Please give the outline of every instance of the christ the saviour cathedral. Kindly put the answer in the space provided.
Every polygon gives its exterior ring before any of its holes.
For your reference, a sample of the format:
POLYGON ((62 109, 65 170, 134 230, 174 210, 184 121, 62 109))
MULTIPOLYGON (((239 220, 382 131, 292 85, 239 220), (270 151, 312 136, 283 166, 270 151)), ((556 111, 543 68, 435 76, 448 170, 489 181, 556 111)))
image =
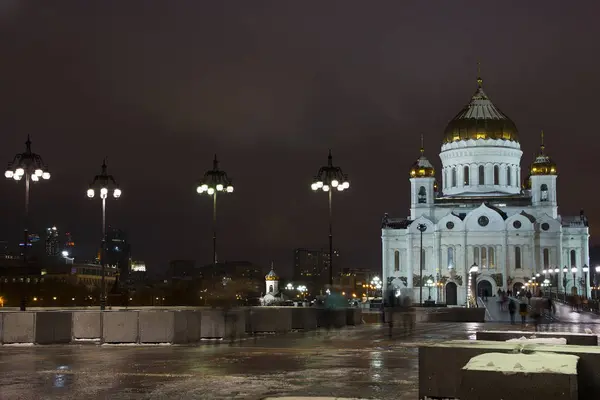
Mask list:
POLYGON ((396 218, 385 215, 382 222, 382 274, 388 290, 405 293, 417 302, 428 299, 451 305, 465 305, 475 293, 493 295, 500 289, 516 292, 526 286, 535 290, 565 290, 571 293, 590 294, 589 263, 589 229, 584 213, 574 217, 561 216, 558 212, 557 191, 557 167, 546 152, 542 135, 539 153, 526 172, 521 169, 522 152, 516 125, 494 105, 484 91, 482 81, 478 77, 477 88, 469 103, 449 122, 444 132, 440 156, 442 164, 441 187, 437 186, 434 168, 425 156, 422 145, 420 156, 410 169, 411 205, 409 218, 396 218), (527 178, 522 181, 522 172, 527 178))

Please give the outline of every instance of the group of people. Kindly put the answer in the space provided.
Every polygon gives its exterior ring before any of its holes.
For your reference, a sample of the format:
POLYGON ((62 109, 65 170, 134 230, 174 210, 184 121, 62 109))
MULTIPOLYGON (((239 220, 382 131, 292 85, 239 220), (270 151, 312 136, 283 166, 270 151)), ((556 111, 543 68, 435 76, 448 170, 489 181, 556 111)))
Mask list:
POLYGON ((511 324, 515 324, 515 318, 517 310, 521 318, 521 324, 525 326, 528 314, 533 321, 537 332, 540 328, 540 324, 543 319, 551 320, 556 315, 556 307, 552 299, 548 297, 532 298, 531 292, 527 292, 522 294, 519 299, 514 298, 508 294, 511 291, 499 294, 502 311, 506 308, 509 314, 511 324), (507 306, 503 306, 505 302, 507 306))

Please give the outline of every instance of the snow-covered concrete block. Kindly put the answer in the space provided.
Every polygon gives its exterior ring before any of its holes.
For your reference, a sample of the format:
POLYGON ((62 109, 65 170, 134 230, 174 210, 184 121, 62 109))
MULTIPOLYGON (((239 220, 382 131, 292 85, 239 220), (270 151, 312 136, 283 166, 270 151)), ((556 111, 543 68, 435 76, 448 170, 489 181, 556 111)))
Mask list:
POLYGON ((65 311, 36 311, 35 332, 35 343, 40 344, 49 344, 70 343, 72 339, 72 313, 65 311))
POLYGON ((174 339, 175 317, 175 311, 156 310, 158 311, 139 311, 139 343, 172 343, 174 339))
POLYGON ((35 312, 8 312, 0 314, 3 320, 2 327, 2 343, 34 343, 35 337, 35 312))
POLYGON ((519 337, 521 338, 516 338, 507 340, 506 342, 510 343, 533 344, 543 344, 564 345, 568 344, 566 338, 539 338, 533 337, 529 338, 523 337, 519 337))
POLYGON ((588 334, 565 332, 537 332, 535 333, 519 331, 476 331, 476 340, 501 341, 506 341, 512 339, 517 339, 523 337, 528 339, 533 338, 562 338, 566 339, 566 344, 571 345, 598 346, 598 336, 594 334, 588 334))
POLYGON ((130 310, 126 311, 102 311, 103 337, 103 341, 106 343, 138 343, 139 339, 139 312, 130 310))
POLYGON ((102 332, 101 311, 73 311, 72 316, 72 331, 73 339, 77 340, 78 339, 90 340, 95 339, 100 340, 102 336, 102 332))
POLYGON ((545 353, 517 354, 487 353, 473 357, 462 369, 462 375, 459 399, 464 400, 501 400, 505 399, 518 400, 527 400, 539 398, 546 400, 577 400, 578 396, 577 373, 577 366, 579 357, 572 355, 545 353))
POLYGON ((317 309, 312 307, 295 307, 291 309, 292 325, 292 329, 297 330, 305 330, 303 331, 315 330, 317 327, 317 309))

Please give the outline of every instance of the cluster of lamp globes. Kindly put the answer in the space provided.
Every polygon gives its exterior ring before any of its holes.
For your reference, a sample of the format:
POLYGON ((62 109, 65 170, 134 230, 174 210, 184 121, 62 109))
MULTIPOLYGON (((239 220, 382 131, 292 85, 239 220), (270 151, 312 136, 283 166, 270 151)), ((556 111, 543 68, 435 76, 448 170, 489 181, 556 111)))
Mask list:
MULTIPOLYGON (((105 199, 107 198, 109 193, 109 189, 103 186, 100 190, 100 197, 101 199, 105 199)), ((122 192, 120 188, 115 188, 112 193, 114 198, 117 199, 121 196, 122 192)), ((87 196, 92 199, 95 195, 95 191, 92 187, 87 190, 87 196)))
POLYGON ((223 192, 224 191, 228 193, 232 193, 234 190, 233 186, 231 185, 226 186, 226 187, 222 184, 218 184, 214 187, 210 187, 206 184, 202 184, 197 187, 197 193, 201 194, 203 193, 207 193, 208 195, 212 195, 216 192, 215 191, 219 192, 223 192))
MULTIPOLYGON (((20 181, 25 174, 25 169, 21 167, 17 167, 14 171, 9 169, 5 171, 5 177, 9 179, 13 179, 16 181, 20 181)), ((50 173, 39 168, 34 170, 34 172, 30 175, 31 179, 35 182, 41 179, 47 180, 50 179, 50 173)))
MULTIPOLYGON (((302 293, 307 292, 307 287, 304 285, 300 285, 295 289, 302 293)), ((286 289, 289 290, 294 290, 294 288, 293 284, 289 283, 286 285, 286 289)))
POLYGON ((314 191, 321 189, 326 192, 330 190, 332 188, 337 188, 338 191, 342 191, 348 189, 350 185, 348 181, 340 182, 339 181, 334 179, 330 183, 330 185, 326 184, 325 185, 323 181, 318 181, 311 184, 311 189, 314 191))

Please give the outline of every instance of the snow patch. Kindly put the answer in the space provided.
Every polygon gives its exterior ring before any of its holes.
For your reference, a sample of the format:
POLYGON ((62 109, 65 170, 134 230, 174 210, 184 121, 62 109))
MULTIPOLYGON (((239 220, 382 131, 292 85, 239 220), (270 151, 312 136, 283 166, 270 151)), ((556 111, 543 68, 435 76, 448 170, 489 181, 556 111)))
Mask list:
POLYGON ((463 369, 468 370, 501 372, 506 374, 517 373, 552 373, 573 375, 577 375, 577 365, 579 357, 572 355, 549 353, 519 354, 491 353, 487 353, 472 357, 463 369))
POLYGON ((173 344, 169 343, 105 343, 101 345, 104 346, 170 346, 173 344))
POLYGON ((34 346, 34 343, 5 343, 4 346, 21 347, 27 347, 34 346))
POLYGON ((507 343, 531 344, 544 344, 563 345, 567 345, 567 338, 544 338, 534 337, 528 338, 524 337, 506 340, 507 343))
POLYGON ((101 338, 75 338, 74 337, 73 342, 78 342, 82 343, 89 342, 97 342, 101 341, 101 338))

